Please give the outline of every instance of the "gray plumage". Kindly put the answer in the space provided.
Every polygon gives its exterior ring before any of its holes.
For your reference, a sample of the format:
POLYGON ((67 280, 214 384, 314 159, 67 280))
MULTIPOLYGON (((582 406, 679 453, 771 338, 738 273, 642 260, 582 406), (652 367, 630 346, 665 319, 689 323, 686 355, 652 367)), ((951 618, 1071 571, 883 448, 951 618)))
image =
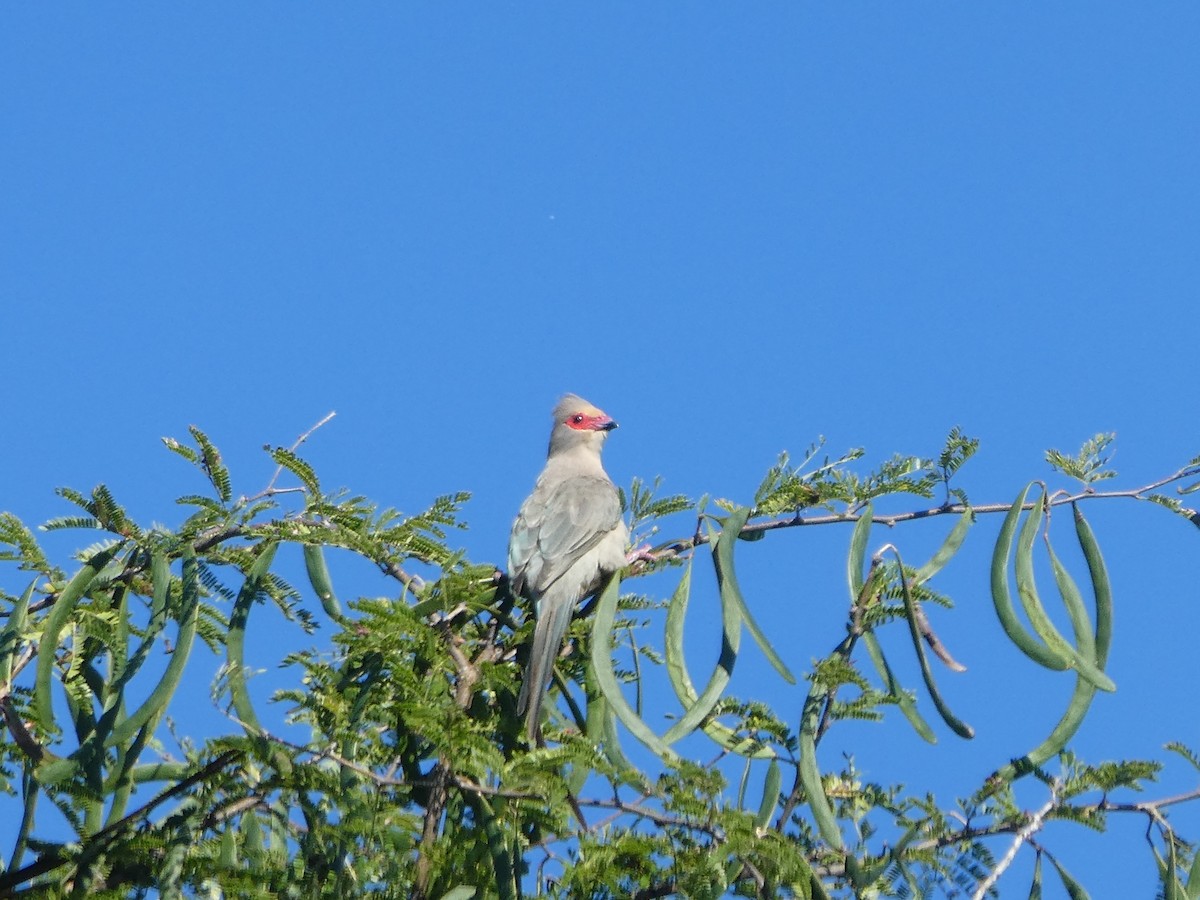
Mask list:
POLYGON ((531 743, 537 739, 542 701, 576 604, 600 588, 607 576, 625 565, 628 530, 622 518, 618 492, 602 467, 600 454, 606 436, 617 424, 599 409, 570 393, 556 405, 547 461, 530 496, 523 503, 510 535, 508 568, 513 591, 534 602, 536 621, 531 649, 518 703, 518 711, 526 716, 526 732, 531 743))

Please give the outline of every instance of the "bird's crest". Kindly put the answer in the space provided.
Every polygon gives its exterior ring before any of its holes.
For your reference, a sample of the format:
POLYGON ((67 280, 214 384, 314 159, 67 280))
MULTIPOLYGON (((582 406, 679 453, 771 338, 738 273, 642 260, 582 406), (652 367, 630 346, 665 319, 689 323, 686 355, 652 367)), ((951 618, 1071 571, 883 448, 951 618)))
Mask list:
POLYGON ((564 422, 573 415, 580 414, 590 417, 605 416, 604 412, 592 404, 577 395, 568 393, 560 399, 553 412, 553 417, 556 423, 564 422))

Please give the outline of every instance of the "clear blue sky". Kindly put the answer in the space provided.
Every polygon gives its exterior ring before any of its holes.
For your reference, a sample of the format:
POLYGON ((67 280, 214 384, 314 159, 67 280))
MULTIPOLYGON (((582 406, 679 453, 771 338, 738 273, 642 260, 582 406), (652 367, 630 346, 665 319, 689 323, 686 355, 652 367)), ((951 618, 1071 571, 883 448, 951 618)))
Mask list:
MULTIPOLYGON (((606 454, 615 481, 663 475, 666 490, 746 500, 776 454, 827 435, 831 451, 865 444, 876 461, 894 452, 932 454, 956 423, 984 442, 962 480, 975 502, 1010 501, 1024 481, 1045 475, 1044 448, 1073 449, 1097 431, 1117 431, 1120 485, 1144 484, 1200 453, 1195 366, 1200 253, 1200 7, 1190 3, 1009 5, 317 4, 8 4, 0 10, 0 317, 5 365, 0 506, 34 523, 68 511, 52 488, 107 483, 141 520, 178 521, 172 497, 198 489, 192 474, 158 442, 197 423, 223 448, 241 493, 261 488, 272 468, 259 447, 288 442, 331 409, 339 414, 305 449, 326 480, 411 512, 445 491, 472 491, 463 544, 475 560, 502 560, 510 520, 542 463, 550 405, 566 389, 583 394, 621 421, 606 454)), ((1183 521, 1151 507, 1110 504, 1092 514, 1117 582, 1116 697, 1101 697, 1078 745, 1089 759, 1156 755, 1170 738, 1200 744, 1195 710, 1198 534, 1183 521)), ((1052 678, 1017 656, 994 623, 983 569, 998 523, 981 522, 947 586, 960 608, 934 620, 970 672, 940 679, 956 709, 982 732, 968 747, 943 730, 931 766, 904 726, 864 731, 855 751, 868 776, 958 794, 1047 733, 1070 694, 1070 678, 1052 678)), ((844 610, 844 531, 819 537, 806 529, 745 547, 751 602, 796 669, 837 642, 844 610)), ((1132 819, 1111 840, 1052 830, 1048 842, 1099 897, 1150 896, 1155 870, 1132 819)), ((750 693, 769 680, 751 648, 733 686, 750 693)), ((793 722, 803 694, 780 686, 766 696, 793 722)), ((938 528, 887 536, 928 548, 938 528)), ((1172 764, 1170 790, 1195 786, 1182 763, 1172 764)), ((1177 812, 1188 837, 1200 839, 1200 814, 1177 812)), ((1028 886, 1014 873, 1005 894, 1028 886)))

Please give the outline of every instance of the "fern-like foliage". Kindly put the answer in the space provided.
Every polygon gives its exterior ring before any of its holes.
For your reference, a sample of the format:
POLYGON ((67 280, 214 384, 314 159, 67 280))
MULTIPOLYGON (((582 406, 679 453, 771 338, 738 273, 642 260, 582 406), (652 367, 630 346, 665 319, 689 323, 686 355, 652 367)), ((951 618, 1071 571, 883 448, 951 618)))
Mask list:
MULTIPOLYGON (((980 443, 955 427, 933 456, 896 455, 863 472, 860 449, 831 459, 817 440, 796 463, 782 453, 747 502, 717 501, 720 516, 680 495, 660 495, 661 483, 635 480, 622 498, 637 540, 679 526, 649 569, 672 563, 678 586, 668 598, 612 583, 572 621, 555 667, 541 744, 530 746, 516 701, 535 613, 506 590, 500 573, 452 544, 465 527, 467 493, 449 491, 415 514, 382 507, 349 490, 328 489, 296 448, 267 450, 279 472, 257 495, 236 497, 220 451, 194 426, 188 443, 165 439, 166 448, 203 472, 208 488, 176 500, 186 518, 176 529, 137 523, 104 486, 58 493, 79 509, 44 526, 83 534, 74 562, 58 568, 16 516, 0 512, 0 571, 25 570, 0 596, 0 800, 9 804, 0 895, 125 897, 264 896, 316 898, 619 897, 916 897, 976 894, 1002 866, 998 857, 1033 820, 1014 795, 1014 777, 1045 793, 1044 820, 1096 832, 1130 811, 1150 819, 1147 839, 1165 897, 1188 896, 1200 877, 1192 842, 1177 834, 1151 794, 1164 766, 1156 760, 1081 761, 1063 741, 984 781, 971 796, 952 801, 860 769, 834 739, 897 718, 928 742, 968 734, 938 689, 935 655, 955 669, 934 630, 954 606, 941 580, 974 520, 956 480, 980 443), (762 652, 785 680, 803 655, 756 624, 764 602, 798 602, 833 602, 846 617, 809 669, 793 708, 772 709, 732 675, 740 652, 762 652), (785 597, 760 597, 733 564, 823 522, 852 532, 845 571, 852 600, 808 595, 808 557, 785 597), (925 566, 903 565, 904 527, 871 531, 911 517, 945 522, 946 538, 925 566), (195 686, 206 683, 225 727, 194 733, 195 686), (943 505, 887 519, 875 503, 943 495, 943 505), (649 687, 656 679, 671 685, 677 703, 664 715, 649 687), (706 653, 697 645, 706 628, 717 635, 706 653), (771 534, 761 545, 732 539, 771 534)), ((1076 597, 1056 555, 1048 561, 1072 619, 1074 642, 1049 640, 1081 684, 1065 717, 1086 712, 1090 681, 1103 683, 1100 622, 1111 582, 1080 512, 1076 531, 1085 561, 1073 580, 1092 589, 1094 618, 1069 606, 1076 597)), ((1111 436, 1099 435, 1075 456, 1051 455, 1054 468, 1089 485, 1108 476, 1111 436)), ((1051 849, 1057 836, 1046 833, 1022 848, 1074 897, 1084 888, 1051 849)), ((1169 487, 1196 477, 1199 457, 1175 475, 1131 496, 1189 514, 1169 487)), ((1018 541, 1017 581, 1032 564, 1032 541, 1018 541)), ((1009 555, 993 561, 993 586, 1007 584, 1009 555)), ((1200 771, 1200 755, 1175 743, 1167 749, 1200 771)))
POLYGON ((1046 450, 1046 461, 1056 470, 1087 485, 1116 477, 1117 472, 1108 467, 1113 453, 1112 446, 1117 436, 1113 433, 1099 433, 1084 443, 1077 455, 1069 456, 1055 449, 1046 450))

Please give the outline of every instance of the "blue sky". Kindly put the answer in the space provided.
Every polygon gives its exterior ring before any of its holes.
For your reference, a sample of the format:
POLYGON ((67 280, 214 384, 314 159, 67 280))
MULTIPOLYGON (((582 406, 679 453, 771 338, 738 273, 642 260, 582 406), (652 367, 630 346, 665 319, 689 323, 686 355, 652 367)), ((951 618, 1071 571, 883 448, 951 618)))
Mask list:
MULTIPOLYGON (((932 454, 954 424, 983 440, 961 481, 976 502, 1009 502, 1026 480, 1045 476, 1044 448, 1073 449, 1098 431, 1117 431, 1120 485, 1144 484, 1200 454, 1194 367, 1200 224, 1200 8, 1192 4, 920 5, 338 5, 4 5, 0 19, 0 321, 6 368, 0 506, 34 523, 68 511, 52 489, 107 483, 141 520, 178 521, 172 498, 199 486, 158 441, 197 423, 221 446, 243 494, 263 486, 272 469, 260 446, 287 443, 331 409, 339 414, 304 449, 326 480, 411 512, 455 489, 473 492, 463 544, 475 560, 502 560, 510 520, 541 465, 550 406, 564 390, 580 392, 621 421, 605 458, 617 483, 663 475, 666 490, 747 500, 775 455, 826 435, 831 452, 865 445, 876 462, 894 452, 932 454)), ((1160 509, 1112 503, 1091 513, 1117 583, 1117 635, 1110 670, 1122 690, 1100 700, 1079 741, 1088 759, 1156 755, 1170 738, 1200 744, 1194 712, 1197 533, 1160 509)), ((985 733, 967 748, 944 732, 930 770, 933 788, 960 793, 1050 729, 1071 688, 1019 659, 994 623, 984 569, 998 522, 984 521, 947 586, 961 606, 935 622, 971 671, 943 684, 957 710, 985 733)), ((799 669, 840 636, 846 532, 785 532, 743 551, 753 607, 799 669)), ((1132 819, 1116 839, 1056 835, 1063 860, 1100 896, 1148 896, 1154 867, 1132 819)), ((855 750, 869 776, 925 784, 903 768, 921 755, 903 725, 866 731, 855 750)), ((794 721, 802 695, 780 689, 768 697, 794 721)), ((934 547, 940 533, 933 527, 886 537, 934 547)), ((1200 813, 1178 811, 1185 835, 1200 839, 1200 813)), ((1179 790, 1196 780, 1172 763, 1179 790)))

